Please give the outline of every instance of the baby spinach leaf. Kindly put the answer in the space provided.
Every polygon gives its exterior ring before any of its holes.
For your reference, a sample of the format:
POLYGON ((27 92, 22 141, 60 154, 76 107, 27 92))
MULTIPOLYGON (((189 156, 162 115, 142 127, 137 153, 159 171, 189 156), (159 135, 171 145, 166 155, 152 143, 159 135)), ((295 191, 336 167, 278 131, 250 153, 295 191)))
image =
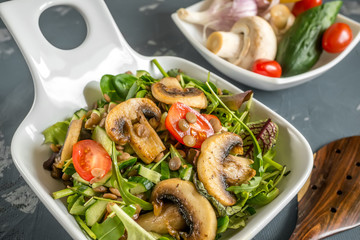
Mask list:
POLYGON ((127 97, 130 89, 138 79, 134 76, 130 74, 120 74, 113 77, 112 82, 113 86, 121 100, 126 100, 127 97))
POLYGON ((138 85, 136 81, 135 81, 131 87, 130 88, 128 92, 125 100, 127 100, 131 98, 134 98, 136 94, 140 87, 138 85))
POLYGON ((107 94, 110 97, 111 101, 118 101, 122 100, 118 94, 117 93, 113 84, 113 80, 114 76, 112 75, 105 75, 101 78, 100 83, 100 87, 103 94, 107 94))
POLYGON ((111 75, 105 75, 101 78, 100 85, 101 90, 103 94, 107 94, 110 97, 111 101, 123 101, 130 98, 135 96, 137 91, 138 91, 139 87, 137 83, 138 78, 130 74, 120 74, 115 76, 111 75))

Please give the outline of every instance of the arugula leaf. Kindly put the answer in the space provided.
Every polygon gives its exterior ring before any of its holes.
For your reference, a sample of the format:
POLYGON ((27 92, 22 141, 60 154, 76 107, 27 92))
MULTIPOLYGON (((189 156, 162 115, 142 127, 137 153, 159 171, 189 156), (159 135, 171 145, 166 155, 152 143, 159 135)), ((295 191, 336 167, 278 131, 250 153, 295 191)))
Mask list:
POLYGON ((132 166, 137 162, 137 158, 135 157, 133 157, 124 161, 120 162, 119 166, 119 170, 121 170, 128 167, 132 166))
POLYGON ((249 199, 249 203, 255 205, 262 206, 267 204, 274 200, 278 195, 280 192, 278 188, 274 188, 273 190, 267 193, 265 192, 261 192, 254 197, 254 198, 249 199))
POLYGON ((250 180, 248 184, 242 184, 239 186, 231 186, 226 189, 227 191, 231 191, 235 193, 236 194, 238 194, 244 191, 249 192, 253 191, 255 189, 260 185, 262 178, 263 177, 255 176, 250 180))
MULTIPOLYGON (((122 236, 123 236, 125 232, 125 228, 124 225, 118 217, 108 217, 106 220, 101 223, 95 223, 92 227, 91 229, 95 234, 98 240, 109 240, 118 239, 122 236)), ((123 211, 129 216, 131 217, 135 214, 136 210, 136 207, 132 205, 126 207, 122 207, 123 211)))
POLYGON ((127 239, 133 239, 152 240, 157 240, 153 236, 144 229, 127 214, 118 205, 114 204, 109 207, 116 213, 117 217, 121 220, 125 227, 127 231, 128 235, 127 239))
POLYGON ((58 122, 51 126, 46 129, 42 132, 45 138, 44 143, 50 143, 63 145, 66 137, 67 131, 69 127, 69 121, 61 121, 63 122, 58 122))
POLYGON ((133 195, 129 192, 131 188, 135 187, 137 185, 136 184, 126 181, 122 176, 119 169, 117 161, 117 155, 118 153, 115 146, 115 144, 113 141, 112 146, 112 169, 116 169, 113 172, 113 176, 116 181, 117 184, 112 184, 114 185, 118 185, 115 187, 117 187, 125 203, 129 205, 130 204, 139 204, 142 209, 147 210, 152 210, 153 208, 152 204, 141 199, 133 195))

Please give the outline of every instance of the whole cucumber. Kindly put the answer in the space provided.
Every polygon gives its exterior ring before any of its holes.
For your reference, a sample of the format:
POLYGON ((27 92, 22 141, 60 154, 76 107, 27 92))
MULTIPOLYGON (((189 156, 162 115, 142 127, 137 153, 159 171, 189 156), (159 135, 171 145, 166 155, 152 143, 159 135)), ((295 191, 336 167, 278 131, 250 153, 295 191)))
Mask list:
POLYGON ((283 76, 291 76, 303 73, 312 68, 318 60, 322 52, 322 36, 325 30, 333 24, 342 5, 342 1, 332 1, 310 9, 304 12, 297 17, 293 25, 285 34, 282 40, 279 42, 276 60, 282 67, 283 76))

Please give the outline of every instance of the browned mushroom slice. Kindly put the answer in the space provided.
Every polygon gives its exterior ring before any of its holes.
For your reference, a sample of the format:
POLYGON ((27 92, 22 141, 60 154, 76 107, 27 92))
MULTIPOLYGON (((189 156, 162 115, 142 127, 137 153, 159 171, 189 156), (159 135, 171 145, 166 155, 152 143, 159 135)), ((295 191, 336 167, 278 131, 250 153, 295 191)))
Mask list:
POLYGON ((60 155, 59 161, 55 161, 54 166, 57 168, 62 168, 66 160, 70 159, 72 155, 73 147, 74 144, 77 143, 79 138, 83 122, 83 118, 76 120, 72 120, 68 129, 65 140, 64 144, 61 150, 60 155))
POLYGON ((106 132, 113 141, 119 144, 124 144, 129 142, 136 154, 146 163, 151 163, 156 157, 160 153, 165 150, 165 147, 161 140, 146 118, 153 118, 157 121, 160 121, 161 112, 154 102, 146 98, 133 98, 119 104, 111 110, 107 116, 105 124, 106 132))
POLYGON ((155 206, 154 205, 154 210, 165 201, 170 201, 176 204, 187 225, 190 230, 185 234, 187 240, 198 240, 215 239, 217 226, 217 221, 215 212, 208 200, 198 193, 193 183, 176 178, 166 180, 162 181, 157 184, 154 189, 151 196, 151 200, 155 206))
POLYGON ((242 140, 240 136, 236 134, 228 132, 214 135, 204 141, 201 147, 201 152, 197 162, 197 172, 199 180, 201 181, 208 192, 212 196, 225 206, 233 206, 236 202, 236 197, 226 190, 227 186, 226 178, 231 179, 228 181, 233 182, 232 178, 241 176, 241 172, 231 173, 232 170, 239 170, 240 163, 230 161, 229 153, 231 152, 233 148, 240 148, 242 145, 242 140))
POLYGON ((167 77, 152 85, 151 89, 152 91, 152 95, 159 101, 168 104, 172 104, 178 102, 184 103, 188 106, 195 108, 204 109, 207 107, 207 99, 204 93, 200 90, 196 88, 187 88, 183 89, 177 79, 172 77, 167 77))
POLYGON ((223 165, 224 166, 223 170, 226 182, 230 185, 240 185, 248 181, 253 177, 256 175, 256 171, 249 166, 254 162, 250 159, 244 158, 231 155, 228 155, 225 159, 223 165))
POLYGON ((169 227, 174 230, 180 232, 178 231, 183 231, 186 227, 186 223, 180 212, 178 207, 174 204, 166 203, 162 208, 161 213, 157 216, 155 216, 154 212, 150 212, 139 216, 136 222, 146 230, 150 232, 155 232, 161 234, 167 234, 169 231, 169 227))

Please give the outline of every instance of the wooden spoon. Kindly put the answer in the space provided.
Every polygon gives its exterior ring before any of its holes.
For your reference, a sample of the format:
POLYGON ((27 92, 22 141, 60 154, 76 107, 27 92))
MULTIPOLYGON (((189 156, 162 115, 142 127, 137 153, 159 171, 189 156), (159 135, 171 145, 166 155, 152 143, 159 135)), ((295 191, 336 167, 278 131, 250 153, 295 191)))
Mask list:
POLYGON ((337 140, 326 145, 319 150, 314 155, 314 165, 312 173, 307 182, 298 194, 298 220, 294 231, 289 240, 300 239, 321 239, 342 231, 355 227, 360 225, 360 136, 354 136, 337 140))

